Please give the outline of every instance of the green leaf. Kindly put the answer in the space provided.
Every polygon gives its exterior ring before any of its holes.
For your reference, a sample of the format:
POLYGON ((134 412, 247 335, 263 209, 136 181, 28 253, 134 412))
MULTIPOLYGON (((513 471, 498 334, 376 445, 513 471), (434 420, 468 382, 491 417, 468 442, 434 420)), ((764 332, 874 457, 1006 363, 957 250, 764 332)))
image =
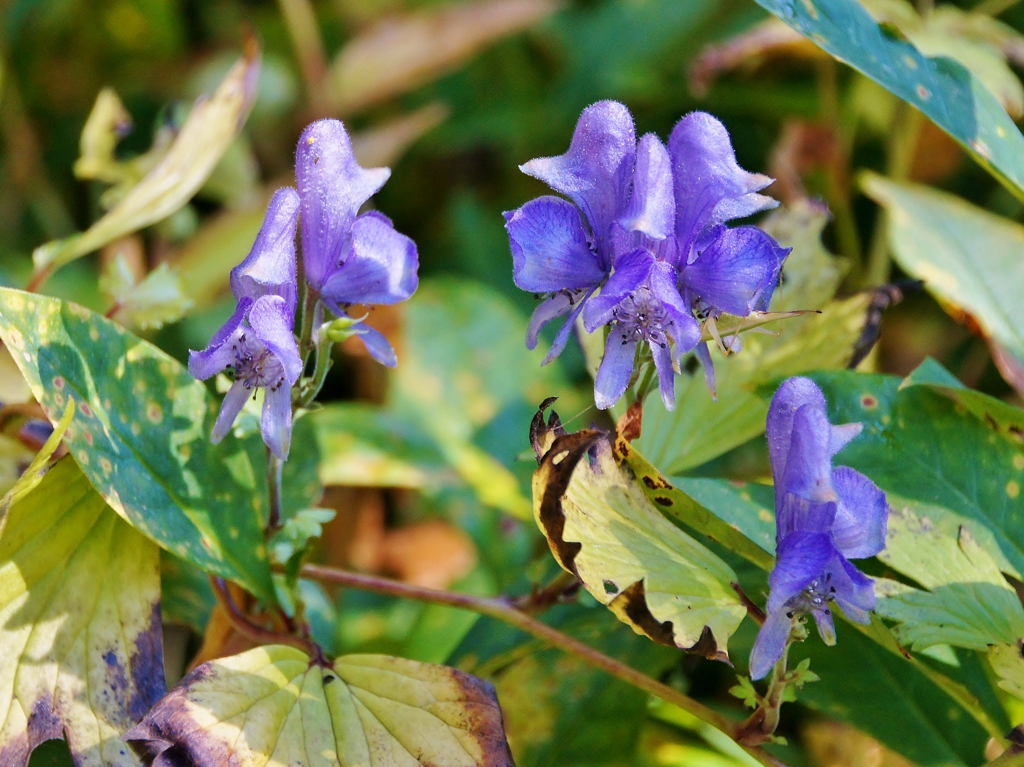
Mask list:
POLYGON ((993 645, 988 652, 988 659, 998 679, 999 687, 1020 700, 1024 700, 1024 658, 1020 642, 993 645))
POLYGON ((171 554, 165 550, 160 551, 161 587, 161 610, 164 623, 188 626, 200 636, 205 633, 210 614, 216 604, 216 597, 211 587, 209 576, 194 565, 171 554))
POLYGON ((579 578, 588 592, 637 632, 668 646, 677 646, 711 658, 728 659, 726 644, 747 612, 732 586, 738 578, 727 564, 664 517, 633 470, 622 464, 622 457, 607 434, 590 430, 557 437, 554 429, 539 437, 547 449, 534 476, 534 514, 559 565, 579 578))
POLYGON ((964 767, 981 763, 989 734, 937 685, 919 672, 902 656, 889 652, 859 633, 840 628, 838 646, 833 648, 813 640, 804 643, 794 655, 809 654, 812 668, 824 681, 800 690, 799 701, 829 716, 852 724, 922 767, 964 767))
POLYGON ((264 468, 252 459, 266 454, 257 434, 242 442, 230 436, 214 447, 209 441, 217 407, 202 383, 194 380, 175 360, 109 321, 74 304, 8 289, 0 289, 0 339, 10 348, 33 393, 53 421, 71 399, 77 403, 75 418, 65 438, 70 451, 94 486, 123 518, 164 548, 210 572, 236 581, 270 604, 274 597, 261 527, 266 504, 262 480, 264 468))
POLYGON ((961 524, 997 562, 1001 570, 1019 578, 1024 569, 1024 498, 1020 497, 1024 480, 1024 412, 978 392, 913 383, 913 377, 901 386, 901 378, 843 372, 813 374, 825 394, 832 423, 863 422, 865 431, 839 454, 835 461, 863 472, 889 493, 931 505, 928 515, 934 525, 956 538, 961 524))
POLYGON ((159 550, 111 511, 72 459, 61 459, 34 488, 11 505, 0 539, 0 763, 8 767, 25 767, 32 749, 44 740, 66 737, 78 767, 138 767, 122 736, 164 692, 160 617, 159 550))
POLYGON ((903 35, 891 35, 890 28, 879 25, 856 0, 755 0, 762 6, 839 60, 855 68, 922 112, 957 141, 984 167, 995 175, 1017 196, 1024 198, 1024 137, 996 98, 983 83, 962 65, 948 58, 931 59, 922 54, 903 35))
POLYGON ((116 308, 112 316, 123 324, 144 329, 162 327, 165 323, 177 322, 193 305, 193 301, 184 294, 181 278, 176 269, 163 262, 137 283, 120 250, 109 263, 99 282, 100 289, 112 299, 116 308))
MULTIPOLYGON (((776 532, 774 508, 774 493, 771 486, 736 482, 729 480, 703 478, 669 477, 672 485, 712 512, 717 517, 743 534, 766 552, 774 556, 776 532)), ((769 562, 766 569, 770 569, 773 564, 769 562)))
POLYGON ((177 757, 196 764, 220 764, 228 760, 249 764, 336 764, 342 767, 431 764, 459 767, 511 767, 512 763, 502 728, 501 714, 492 687, 471 676, 450 668, 379 655, 345 655, 332 662, 314 662, 304 653, 293 648, 271 645, 204 664, 188 675, 125 736, 137 751, 150 761, 171 748, 177 757))
POLYGON ((913 579, 928 591, 923 591, 892 581, 876 580, 876 592, 881 595, 876 610, 881 616, 898 621, 896 636, 903 643, 921 650, 939 643, 985 651, 990 644, 1014 642, 1024 636, 1024 611, 1016 592, 1004 579, 997 564, 963 527, 955 537, 935 527, 914 505, 891 496, 886 548, 878 557, 897 571, 913 579))
POLYGON ((246 56, 237 62, 210 98, 197 101, 173 142, 158 162, 110 211, 83 233, 41 246, 32 254, 36 271, 52 270, 93 251, 120 237, 166 218, 178 210, 199 190, 245 122, 254 99, 260 59, 258 47, 253 42, 246 56))
POLYGON ((960 198, 919 185, 893 182, 875 175, 865 175, 862 182, 865 192, 889 212, 889 241, 895 259, 909 275, 924 280, 926 288, 942 302, 973 315, 985 333, 1020 359, 1024 359, 1024 304, 1019 300, 1024 291, 1024 271, 1020 267, 1020 254, 1024 248, 1024 226, 969 204, 960 198))
POLYGON ((754 390, 771 379, 799 374, 809 370, 845 366, 852 357, 854 344, 862 332, 870 299, 866 294, 857 296, 828 304, 821 313, 784 321, 776 326, 779 337, 745 334, 742 352, 725 357, 712 347, 717 383, 717 401, 713 400, 700 371, 692 376, 678 376, 676 387, 677 404, 674 411, 667 411, 659 397, 649 397, 645 403, 643 431, 635 446, 655 465, 666 474, 677 474, 706 462, 763 433, 768 404, 754 390))

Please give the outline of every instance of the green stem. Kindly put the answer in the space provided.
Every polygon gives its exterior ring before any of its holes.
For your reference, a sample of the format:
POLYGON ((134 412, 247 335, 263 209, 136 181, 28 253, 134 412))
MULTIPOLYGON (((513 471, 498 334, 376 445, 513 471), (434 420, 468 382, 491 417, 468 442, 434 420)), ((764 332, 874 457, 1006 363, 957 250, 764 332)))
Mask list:
POLYGON ((765 714, 761 730, 767 735, 773 734, 777 728, 779 722, 781 706, 785 689, 788 683, 788 652, 791 644, 788 640, 781 657, 774 667, 768 690, 765 697, 765 714))
MULTIPOLYGON (((924 118, 920 112, 905 102, 898 101, 894 115, 887 144, 887 159, 886 172, 888 177, 895 181, 903 181, 908 178, 924 118)), ((882 209, 878 216, 873 236, 863 287, 874 287, 888 282, 891 266, 891 256, 888 241, 889 215, 882 209)))
MULTIPOLYGON (((474 596, 421 587, 378 577, 354 573, 318 565, 303 565, 301 572, 302 576, 351 588, 471 611, 507 623, 549 644, 577 657, 596 668, 684 710, 734 739, 740 731, 740 724, 729 719, 690 697, 575 639, 547 625, 516 608, 506 599, 474 596)), ((759 747, 742 746, 746 752, 760 763, 772 767, 781 767, 781 763, 759 747)))
POLYGON ((323 387, 327 374, 333 363, 331 356, 331 350, 333 346, 333 342, 326 338, 320 338, 316 346, 316 354, 313 374, 300 392, 297 404, 298 408, 306 408, 311 404, 323 387))
POLYGON ((986 14, 992 16, 996 16, 1018 4, 1021 0, 982 0, 972 11, 976 13, 986 14))
POLYGON ((266 480, 268 492, 268 500, 269 512, 265 533, 267 540, 282 528, 282 483, 283 461, 273 454, 268 447, 267 452, 267 469, 266 480))

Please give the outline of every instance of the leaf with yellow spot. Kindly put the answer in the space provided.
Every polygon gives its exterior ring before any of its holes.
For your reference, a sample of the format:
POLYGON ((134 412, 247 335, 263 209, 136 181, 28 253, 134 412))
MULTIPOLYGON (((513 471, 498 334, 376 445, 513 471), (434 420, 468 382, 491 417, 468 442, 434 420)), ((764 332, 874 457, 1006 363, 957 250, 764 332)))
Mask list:
POLYGON ((6 767, 25 767, 33 748, 45 740, 66 737, 77 767, 136 767, 139 763, 122 736, 164 693, 160 616, 159 549, 112 512, 71 458, 63 458, 35 486, 15 499, 7 514, 0 540, 0 763, 6 767))
POLYGON ((196 767, 259 765, 263 767, 363 767, 419 767, 424 764, 451 767, 513 767, 503 730, 501 713, 491 685, 455 669, 381 655, 342 655, 332 663, 312 661, 303 651, 274 644, 203 664, 188 675, 125 736, 148 765, 162 755, 196 767))
POLYGON ((76 404, 74 419, 64 436, 68 449, 91 482, 117 513, 154 542, 205 570, 236 581, 268 603, 275 602, 261 524, 266 514, 265 488, 255 479, 264 473, 265 450, 257 433, 241 439, 229 437, 218 445, 209 444, 217 406, 204 385, 193 379, 176 360, 110 321, 74 304, 0 287, 0 334, 41 405, 54 423, 73 400, 76 404))
POLYGON ((726 644, 747 612, 733 586, 738 580, 731 567, 664 517, 644 484, 625 460, 630 448, 614 444, 609 434, 588 430, 566 435, 558 426, 538 428, 536 420, 532 435, 541 457, 533 482, 535 517, 561 567, 576 575, 591 594, 637 632, 659 642, 711 658, 728 659, 726 644))

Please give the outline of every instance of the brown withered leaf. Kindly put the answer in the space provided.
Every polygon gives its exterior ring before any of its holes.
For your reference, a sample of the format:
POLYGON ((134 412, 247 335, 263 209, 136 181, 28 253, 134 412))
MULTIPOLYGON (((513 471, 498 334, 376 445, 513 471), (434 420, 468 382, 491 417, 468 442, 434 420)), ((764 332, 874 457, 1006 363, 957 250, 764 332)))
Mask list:
POLYGON ((7 514, 0 540, 0 763, 6 767, 26 767, 32 750, 43 741, 66 737, 77 767, 136 767, 139 763, 122 736, 165 692, 159 607, 160 592, 158 548, 113 512, 70 458, 63 458, 35 486, 15 499, 7 514))
POLYGON ((554 0, 480 0, 471 3, 459 2, 437 8, 388 17, 376 23, 344 47, 332 64, 328 79, 330 89, 325 99, 341 114, 348 114, 408 91, 456 68, 478 51, 500 38, 528 27, 556 10, 559 4, 554 0))
POLYGON ((274 644, 208 663, 189 673, 126 737, 147 765, 202 767, 237 767, 254 764, 277 767, 302 764, 311 767, 417 767, 422 764, 456 767, 513 767, 497 700, 491 685, 456 669, 381 655, 351 655, 338 658, 332 664, 313 662, 303 651, 274 644))
POLYGON ((673 645, 707 657, 728 660, 726 643, 747 612, 732 586, 737 577, 728 565, 664 517, 632 469, 622 458, 632 452, 625 440, 614 441, 612 436, 593 429, 562 435, 557 420, 545 426, 542 417, 534 422, 535 444, 545 451, 533 479, 535 517, 559 565, 579 578, 587 590, 633 630, 663 644, 673 645))

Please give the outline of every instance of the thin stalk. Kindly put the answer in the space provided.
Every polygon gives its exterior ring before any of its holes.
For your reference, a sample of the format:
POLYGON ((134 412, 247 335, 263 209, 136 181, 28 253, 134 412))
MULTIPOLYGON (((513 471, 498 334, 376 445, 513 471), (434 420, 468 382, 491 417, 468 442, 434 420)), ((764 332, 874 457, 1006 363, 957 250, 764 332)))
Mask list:
POLYGON ((323 386, 328 372, 332 365, 331 350, 334 344, 329 339, 323 338, 318 341, 316 348, 315 364, 313 374, 311 378, 300 393, 297 404, 301 408, 308 407, 316 397, 323 386))
POLYGON ((235 603, 224 579, 211 575, 210 580, 217 599, 234 630, 251 641, 260 644, 281 644, 294 647, 308 654, 313 662, 323 665, 329 665, 322 649, 312 641, 295 635, 280 633, 256 624, 235 603))
MULTIPOLYGON (((886 174, 891 180, 902 181, 908 178, 924 118, 920 112, 905 102, 898 101, 894 115, 887 147, 887 159, 886 174)), ((882 209, 878 216, 873 236, 863 287, 874 287, 888 282, 891 266, 891 256, 888 241, 889 215, 882 209)))
POLYGON ((1018 4, 1021 0, 983 0, 977 6, 972 9, 973 12, 985 14, 992 16, 996 16, 1018 4))
MULTIPOLYGON (((575 656, 596 668, 684 710, 733 738, 739 733, 741 725, 723 716, 692 698, 573 638, 547 625, 516 608, 506 599, 474 596, 416 586, 388 579, 345 571, 317 565, 303 565, 301 573, 304 577, 366 591, 471 611, 507 623, 549 644, 575 656)), ((760 748, 743 745, 744 750, 760 763, 772 767, 780 767, 781 763, 760 748)))
POLYGON ((282 528, 282 483, 283 461, 273 454, 268 446, 267 453, 267 466, 266 481, 268 493, 268 501, 269 511, 265 534, 267 539, 271 538, 274 534, 282 528))

